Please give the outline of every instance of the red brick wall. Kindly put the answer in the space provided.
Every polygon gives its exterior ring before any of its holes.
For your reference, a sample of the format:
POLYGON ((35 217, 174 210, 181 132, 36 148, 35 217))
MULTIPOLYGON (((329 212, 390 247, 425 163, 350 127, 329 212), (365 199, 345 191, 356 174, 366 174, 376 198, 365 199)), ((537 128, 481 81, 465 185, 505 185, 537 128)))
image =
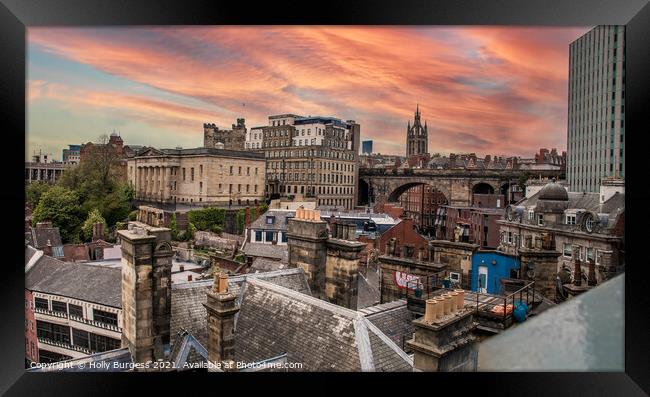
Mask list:
POLYGON ((26 289, 25 290, 25 301, 24 305, 25 309, 25 357, 32 362, 38 362, 38 342, 36 330, 36 325, 34 313, 34 302, 32 292, 26 289))
POLYGON ((428 241, 424 238, 414 230, 413 231, 414 223, 412 219, 405 219, 400 222, 382 234, 379 240, 379 248, 381 255, 385 254, 386 244, 391 238, 397 238, 397 248, 398 248, 405 244, 410 244, 414 245, 414 252, 417 253, 420 247, 428 248, 428 241))

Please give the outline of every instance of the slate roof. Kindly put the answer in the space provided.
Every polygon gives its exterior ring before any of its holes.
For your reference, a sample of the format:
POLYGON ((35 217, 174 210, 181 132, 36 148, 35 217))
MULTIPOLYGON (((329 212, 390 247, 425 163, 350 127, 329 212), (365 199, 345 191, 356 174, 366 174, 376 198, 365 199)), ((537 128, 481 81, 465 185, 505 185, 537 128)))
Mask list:
POLYGON ((239 315, 235 325, 235 361, 254 362, 286 353, 288 362, 302 363, 301 371, 412 371, 413 362, 401 349, 362 314, 268 282, 258 278, 250 278, 243 293, 239 315))
POLYGON ((44 228, 39 228, 31 227, 31 234, 32 236, 31 241, 31 245, 37 248, 41 248, 47 246, 49 240, 52 247, 62 246, 62 243, 58 227, 44 228))
POLYGON ((154 156, 163 156, 167 155, 174 156, 199 155, 213 155, 231 157, 257 159, 264 160, 264 153, 260 153, 248 151, 239 151, 223 149, 210 148, 198 147, 200 148, 177 149, 158 149, 151 147, 146 147, 137 151, 136 157, 144 156, 145 157, 150 155, 146 152, 150 152, 154 156))
POLYGON ((30 290, 78 299, 118 308, 121 308, 121 269, 77 263, 67 263, 51 257, 44 255, 25 272, 25 288, 30 290))
MULTIPOLYGON (((202 346, 207 346, 207 332, 206 311, 203 305, 207 300, 207 293, 213 284, 213 279, 182 283, 172 283, 171 332, 173 336, 184 329, 192 334, 202 346)), ((305 294, 311 294, 304 272, 300 269, 285 269, 283 270, 229 277, 229 290, 238 296, 238 304, 241 300, 240 292, 247 279, 259 278, 305 294)))
POLYGON ((257 219, 252 222, 249 227, 252 230, 287 230, 287 219, 295 216, 295 211, 287 210, 268 210, 264 214, 260 215, 257 219), (267 224, 267 216, 272 216, 275 218, 273 224, 267 224))
POLYGON ((288 263, 288 250, 287 245, 278 245, 258 243, 253 243, 247 242, 242 250, 245 255, 255 257, 261 257, 279 260, 283 262, 288 263))
POLYGON ((288 264, 283 262, 266 258, 260 257, 256 257, 253 261, 248 273, 265 272, 274 271, 283 269, 288 267, 288 264))
POLYGON ((412 339, 414 331, 412 321, 418 317, 412 311, 408 310, 406 300, 402 299, 395 301, 373 306, 360 310, 361 313, 387 336, 398 346, 407 351, 406 341, 412 339))

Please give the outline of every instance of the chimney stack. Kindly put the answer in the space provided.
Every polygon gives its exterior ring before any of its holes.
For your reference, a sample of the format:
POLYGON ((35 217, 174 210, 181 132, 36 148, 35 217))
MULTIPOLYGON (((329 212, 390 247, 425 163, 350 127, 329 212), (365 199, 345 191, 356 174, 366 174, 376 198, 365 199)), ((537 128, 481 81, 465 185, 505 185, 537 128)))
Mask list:
POLYGON ((122 257, 122 297, 123 319, 122 346, 128 347, 134 362, 144 363, 165 358, 170 345, 171 295, 171 272, 173 251, 170 244, 171 230, 164 228, 153 229, 133 226, 130 230, 117 231, 121 241, 122 257))
POLYGON ((574 260, 574 283, 572 283, 576 286, 581 286, 581 278, 582 280, 581 271, 581 265, 579 257, 579 248, 574 248, 573 252, 574 260))
POLYGON ((595 286, 597 283, 596 275, 595 270, 595 263, 593 259, 588 259, 588 286, 595 286))
POLYGON ((101 240, 104 238, 104 224, 100 222, 99 222, 92 224, 92 229, 93 233, 92 234, 92 242, 96 241, 101 240))
POLYGON ((225 361, 234 360, 235 344, 234 324, 235 316, 239 309, 236 304, 236 296, 229 291, 228 284, 228 276, 221 272, 219 275, 215 275, 213 286, 211 290, 207 293, 207 301, 204 305, 207 311, 208 317, 208 360, 213 364, 217 365, 225 361))

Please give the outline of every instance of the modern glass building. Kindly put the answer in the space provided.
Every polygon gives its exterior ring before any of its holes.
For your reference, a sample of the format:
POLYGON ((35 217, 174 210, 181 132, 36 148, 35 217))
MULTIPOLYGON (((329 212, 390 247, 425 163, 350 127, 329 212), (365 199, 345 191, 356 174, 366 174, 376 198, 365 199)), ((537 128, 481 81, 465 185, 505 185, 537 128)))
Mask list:
POLYGON ((598 192, 602 177, 624 177, 625 85, 625 26, 598 26, 570 44, 568 116, 567 175, 570 191, 598 192))
POLYGON ((367 140, 362 142, 362 154, 372 154, 373 146, 373 141, 371 140, 367 140))

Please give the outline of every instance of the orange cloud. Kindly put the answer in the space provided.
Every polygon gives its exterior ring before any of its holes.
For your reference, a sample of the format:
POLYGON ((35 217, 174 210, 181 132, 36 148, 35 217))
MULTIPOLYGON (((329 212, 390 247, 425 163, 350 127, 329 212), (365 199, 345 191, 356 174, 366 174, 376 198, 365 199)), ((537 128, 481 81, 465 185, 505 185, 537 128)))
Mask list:
MULTIPOLYGON (((406 124, 418 102, 430 129, 430 152, 469 151, 530 155, 541 146, 564 147, 566 128, 566 93, 568 61, 568 44, 587 29, 471 27, 448 28, 404 27, 172 27, 108 29, 29 28, 28 43, 44 51, 156 89, 203 102, 206 106, 197 108, 157 98, 146 98, 124 93, 91 90, 81 99, 69 95, 58 99, 72 106, 91 106, 141 120, 153 125, 173 125, 181 134, 201 134, 200 123, 211 120, 227 127, 236 117, 246 116, 249 125, 264 123, 269 114, 285 112, 332 115, 361 122, 363 139, 375 139, 375 148, 382 152, 403 153, 406 124)), ((42 83, 34 82, 32 101, 43 97, 42 83)), ((49 91, 50 100, 58 95, 49 91)))

